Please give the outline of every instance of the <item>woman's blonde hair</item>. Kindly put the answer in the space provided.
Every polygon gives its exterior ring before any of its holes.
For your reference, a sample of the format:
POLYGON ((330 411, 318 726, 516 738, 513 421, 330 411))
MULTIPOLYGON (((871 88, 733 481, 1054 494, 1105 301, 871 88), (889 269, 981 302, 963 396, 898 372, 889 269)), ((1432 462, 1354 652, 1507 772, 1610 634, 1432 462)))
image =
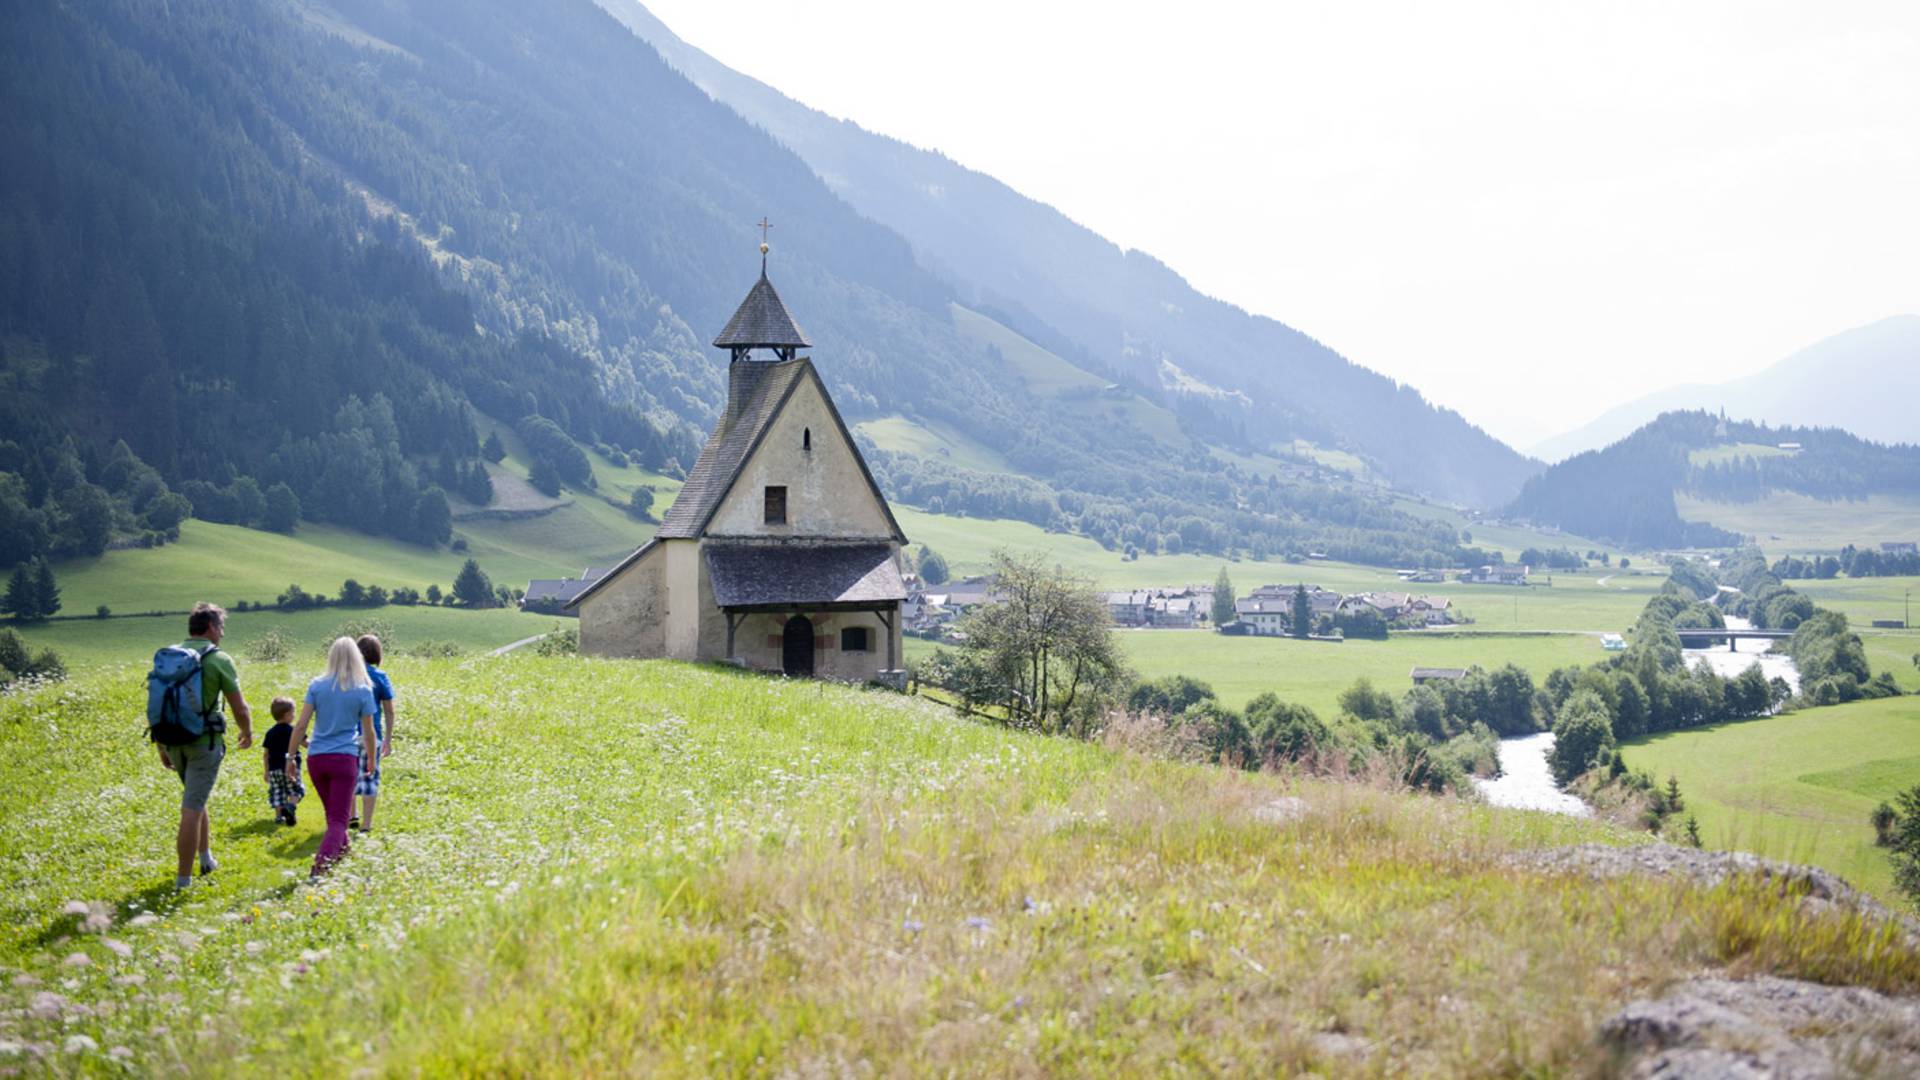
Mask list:
POLYGON ((334 641, 329 648, 326 674, 331 677, 336 688, 344 690, 353 689, 371 689, 372 683, 359 649, 352 637, 341 636, 334 641))

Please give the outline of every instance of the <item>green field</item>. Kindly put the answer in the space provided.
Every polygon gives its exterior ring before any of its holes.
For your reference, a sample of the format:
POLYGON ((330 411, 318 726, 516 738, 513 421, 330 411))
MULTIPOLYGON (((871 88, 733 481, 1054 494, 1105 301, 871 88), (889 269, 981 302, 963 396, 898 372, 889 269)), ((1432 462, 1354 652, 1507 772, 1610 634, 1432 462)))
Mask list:
POLYGON ((1442 636, 1396 635, 1383 642, 1356 640, 1338 644, 1263 637, 1233 637, 1199 631, 1139 631, 1122 632, 1121 640, 1131 664, 1145 679, 1180 673, 1210 684, 1225 705, 1240 707, 1257 694, 1270 691, 1285 701, 1306 705, 1328 720, 1338 715, 1337 696, 1363 675, 1396 696, 1412 686, 1408 675, 1414 666, 1495 668, 1511 662, 1531 673, 1538 681, 1556 667, 1597 662, 1605 655, 1596 637, 1563 635, 1472 635, 1442 636))
POLYGON ((1868 816, 1875 804, 1920 781, 1920 698, 1896 698, 1812 710, 1711 728, 1665 733, 1625 746, 1627 765, 1648 771, 1663 782, 1670 774, 1678 779, 1690 813, 1697 815, 1706 845, 1823 866, 1882 896, 1891 893, 1891 878, 1884 852, 1874 846, 1868 816))
MULTIPOLYGON (((323 882, 305 881, 320 822, 311 795, 292 830, 269 821, 257 751, 233 751, 211 806, 220 870, 183 895, 169 890, 176 784, 137 738, 140 688, 107 673, 0 697, 0 970, 0 1039, 29 1070, 112 1075, 646 1075, 1167 1073, 1584 1074, 1600 1069, 1595 1026, 1625 1002, 1702 969, 1862 983, 1891 993, 1920 990, 1920 955, 1855 917, 1807 912, 1768 889, 1697 891, 1667 880, 1557 877, 1515 867, 1515 850, 1586 840, 1629 841, 1599 824, 1341 784, 1238 773, 975 725, 915 698, 685 665, 521 657, 394 662, 402 709, 377 829, 323 882), (1265 821, 1259 810, 1284 793, 1301 800, 1297 818, 1265 821)), ((298 684, 312 665, 246 667, 250 685, 298 684)))
MULTIPOLYGON (((1329 721, 1339 714, 1337 696, 1361 676, 1397 695, 1412 686, 1408 675, 1414 666, 1495 668, 1511 662, 1540 679, 1557 667, 1597 662, 1605 656, 1597 638, 1571 635, 1467 635, 1441 636, 1396 635, 1384 642, 1359 640, 1337 644, 1266 637, 1236 637, 1195 630, 1121 630, 1118 637, 1130 664, 1142 679, 1182 674, 1212 685, 1223 704, 1238 708, 1260 693, 1271 691, 1285 701, 1307 705, 1329 721)), ((906 655, 909 661, 925 658, 937 646, 921 638, 907 638, 906 655)))
POLYGON ((1858 544, 1920 540, 1920 497, 1875 495, 1862 500, 1829 502, 1794 493, 1777 492, 1749 503, 1717 503, 1698 500, 1684 494, 1675 494, 1680 517, 1689 521, 1702 521, 1752 537, 1770 555, 1816 553, 1833 554, 1849 543, 1858 544))
POLYGON ((1920 576, 1890 576, 1889 577, 1837 578, 1821 580, 1791 580, 1785 583, 1814 600, 1819 606, 1843 612, 1857 628, 1867 629, 1873 620, 1906 620, 1910 610, 1915 619, 1920 619, 1920 576))

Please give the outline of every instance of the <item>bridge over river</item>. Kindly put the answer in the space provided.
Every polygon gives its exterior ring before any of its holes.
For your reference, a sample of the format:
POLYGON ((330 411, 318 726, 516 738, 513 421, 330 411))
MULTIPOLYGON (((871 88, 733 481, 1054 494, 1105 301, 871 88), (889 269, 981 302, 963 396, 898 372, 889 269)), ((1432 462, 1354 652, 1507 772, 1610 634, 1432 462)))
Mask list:
POLYGON ((1729 627, 1724 629, 1702 628, 1676 629, 1676 633, 1684 648, 1702 648, 1712 646, 1725 639, 1729 652, 1738 652, 1737 643, 1739 639, 1786 640, 1793 638, 1793 632, 1784 630, 1765 630, 1729 627))

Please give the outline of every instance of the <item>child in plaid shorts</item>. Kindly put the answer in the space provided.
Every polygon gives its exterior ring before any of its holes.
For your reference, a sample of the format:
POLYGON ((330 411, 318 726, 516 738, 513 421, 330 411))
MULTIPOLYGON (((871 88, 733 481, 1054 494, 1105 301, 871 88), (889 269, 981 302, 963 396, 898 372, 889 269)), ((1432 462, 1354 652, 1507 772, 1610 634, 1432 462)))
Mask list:
POLYGON ((263 741, 269 804, 279 822, 289 826, 297 824, 296 807, 304 797, 305 789, 298 777, 302 757, 300 747, 290 746, 293 729, 291 721, 295 707, 293 701, 286 697, 275 697, 270 704, 270 713, 274 722, 263 741), (294 776, 289 776, 286 766, 290 754, 294 765, 294 776))

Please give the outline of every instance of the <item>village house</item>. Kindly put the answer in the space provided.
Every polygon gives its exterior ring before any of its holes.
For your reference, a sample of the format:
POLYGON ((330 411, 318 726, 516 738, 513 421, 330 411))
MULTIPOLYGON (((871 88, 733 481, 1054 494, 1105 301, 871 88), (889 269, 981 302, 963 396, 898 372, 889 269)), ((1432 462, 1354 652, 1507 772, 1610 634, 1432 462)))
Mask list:
POLYGON ((1107 592, 1104 597, 1111 620, 1116 626, 1127 627, 1145 626, 1147 622, 1149 606, 1153 598, 1151 592, 1144 590, 1107 592))
POLYGON ((607 568, 585 568, 579 578, 545 579, 531 579, 519 604, 523 610, 538 613, 564 614, 568 604, 589 585, 607 573, 607 568))
POLYGON ((1291 600, 1263 597, 1236 600, 1235 607, 1237 620, 1252 634, 1262 636, 1285 636, 1289 631, 1291 612, 1291 600))
POLYGON ((1530 568, 1521 564, 1495 563, 1462 573, 1458 580, 1463 583, 1474 584, 1526 585, 1530 568))
POLYGON ((1453 611, 1450 599, 1445 597, 1418 596, 1412 598, 1408 606, 1408 611, 1429 626, 1450 625, 1453 621, 1453 611))
POLYGON ((1417 686, 1423 686, 1435 682, 1453 682, 1463 679, 1467 673, 1465 669, 1455 668, 1425 667, 1416 666, 1411 670, 1410 679, 1417 686))
POLYGON ((580 616, 580 650, 587 655, 721 661, 792 675, 900 684, 904 536, 811 360, 797 353, 810 345, 767 278, 764 243, 762 274, 713 345, 730 350, 727 401, 678 497, 652 539, 570 600, 580 616))

